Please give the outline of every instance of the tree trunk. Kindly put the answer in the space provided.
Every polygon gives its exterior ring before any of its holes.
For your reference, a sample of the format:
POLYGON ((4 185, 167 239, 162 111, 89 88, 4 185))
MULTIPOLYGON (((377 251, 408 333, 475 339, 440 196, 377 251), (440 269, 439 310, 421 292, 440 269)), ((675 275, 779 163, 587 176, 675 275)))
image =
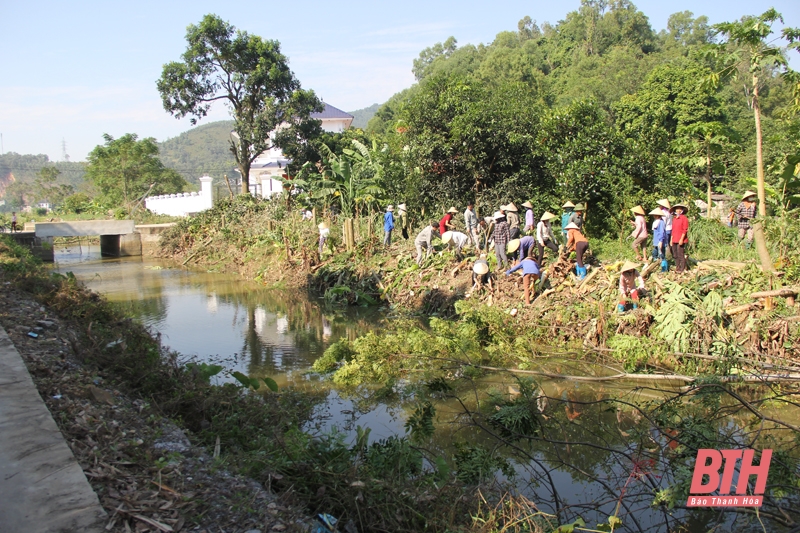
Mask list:
POLYGON ((706 160, 707 166, 706 172, 707 190, 707 218, 710 220, 712 217, 711 209, 712 207, 712 185, 711 181, 712 171, 710 153, 710 146, 707 146, 706 160))
MULTIPOLYGON (((763 164, 762 135, 760 111, 760 106, 758 98, 758 75, 753 75, 753 90, 752 105, 754 114, 756 129, 756 147, 757 169, 757 192, 759 200, 759 217, 766 217, 766 209, 765 182, 763 164)), ((753 224, 756 247, 762 267, 763 272, 774 272, 774 268, 769 253, 761 222, 760 221, 753 224)))

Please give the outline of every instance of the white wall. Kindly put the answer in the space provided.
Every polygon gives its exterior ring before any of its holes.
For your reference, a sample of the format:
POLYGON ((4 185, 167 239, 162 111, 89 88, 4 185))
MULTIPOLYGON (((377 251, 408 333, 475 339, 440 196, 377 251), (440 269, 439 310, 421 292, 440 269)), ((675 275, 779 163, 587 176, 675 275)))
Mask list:
POLYGON ((182 217, 209 209, 213 206, 212 187, 212 178, 208 176, 204 176, 199 179, 201 183, 201 192, 181 193, 149 197, 145 201, 145 207, 154 213, 159 214, 182 217))

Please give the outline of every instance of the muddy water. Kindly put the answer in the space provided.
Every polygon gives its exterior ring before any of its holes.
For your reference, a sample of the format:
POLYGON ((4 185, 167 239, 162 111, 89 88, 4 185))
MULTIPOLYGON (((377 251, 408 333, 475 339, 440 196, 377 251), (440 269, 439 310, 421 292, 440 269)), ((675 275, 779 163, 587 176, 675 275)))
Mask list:
MULTIPOLYGON (((396 398, 373 402, 368 393, 363 397, 346 397, 308 371, 312 363, 333 342, 343 337, 353 339, 386 321, 385 311, 370 309, 326 310, 322 300, 300 291, 268 289, 227 274, 189 271, 173 264, 142 257, 101 259, 98 247, 56 249, 57 270, 71 273, 159 335, 163 344, 184 355, 184 360, 218 363, 230 371, 236 370, 255 376, 271 376, 282 387, 292 386, 326 393, 328 401, 320 406, 316 425, 308 430, 326 432, 335 428, 352 436, 357 426, 371 428, 371 440, 405 434, 404 425, 415 408, 414 399, 396 398)), ((551 513, 569 507, 566 516, 604 519, 616 509, 615 495, 640 491, 643 495, 636 509, 620 510, 626 530, 668 531, 671 518, 647 506, 653 489, 631 474, 638 468, 657 480, 661 473, 636 464, 637 448, 627 439, 638 422, 633 415, 596 402, 603 399, 626 399, 635 402, 660 397, 660 392, 638 388, 632 384, 593 384, 546 380, 540 386, 551 402, 541 408, 550 414, 550 423, 559 428, 546 443, 524 443, 514 454, 502 452, 511 459, 517 490, 540 503, 540 510, 551 513), (576 420, 589 423, 570 424, 576 420)), ((451 456, 456 443, 497 443, 473 425, 465 424, 464 410, 476 410, 487 394, 514 394, 519 385, 513 377, 492 375, 474 387, 457 391, 462 401, 444 400, 437 403, 437 431, 430 450, 451 456)), ((552 359, 542 362, 546 368, 559 373, 592 373, 591 368, 570 368, 581 363, 552 359)), ((231 379, 223 374, 215 379, 231 379)))

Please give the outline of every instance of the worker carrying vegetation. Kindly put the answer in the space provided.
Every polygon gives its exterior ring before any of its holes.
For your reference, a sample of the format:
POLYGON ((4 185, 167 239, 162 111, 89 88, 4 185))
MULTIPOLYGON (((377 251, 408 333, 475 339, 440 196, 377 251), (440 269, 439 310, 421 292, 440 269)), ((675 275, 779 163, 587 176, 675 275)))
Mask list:
POLYGON ((523 272, 523 278, 524 298, 526 305, 530 305, 531 301, 530 296, 532 291, 535 296, 535 282, 540 278, 540 271, 538 263, 534 259, 532 255, 528 255, 518 264, 505 272, 505 275, 508 276, 521 268, 523 272))
POLYGON ((561 231, 563 239, 566 241, 568 234, 566 228, 569 223, 574 211, 575 204, 570 201, 566 201, 562 206, 563 212, 561 216, 561 231))
POLYGON ((581 281, 587 274, 587 270, 583 263, 583 259, 584 253, 588 250, 589 246, 588 240, 582 233, 576 224, 572 223, 568 223, 565 228, 568 233, 566 248, 567 253, 575 250, 576 256, 576 274, 581 281))
POLYGON ((746 191, 735 211, 736 219, 737 217, 738 237, 740 241, 746 239, 746 248, 749 249, 752 244, 754 231, 750 221, 756 217, 756 203, 755 201, 756 193, 750 191, 746 191))
POLYGON ((541 266, 545 247, 551 249, 554 253, 558 253, 558 246, 555 242, 555 238, 552 231, 550 220, 556 217, 555 215, 546 211, 542 216, 537 226, 536 235, 537 247, 538 251, 537 262, 541 266))
POLYGON ((685 214, 686 210, 686 206, 682 204, 675 204, 672 208, 673 216, 672 225, 671 248, 673 257, 675 261, 676 272, 681 273, 685 271, 686 267, 685 247, 688 241, 688 232, 689 224, 688 219, 685 214))
POLYGON ((506 247, 510 239, 510 233, 508 224, 505 216, 500 210, 494 213, 494 230, 492 234, 498 266, 504 269, 508 267, 509 263, 506 254, 506 247))
POLYGON ((443 234, 447 231, 455 229, 452 222, 453 215, 457 213, 456 207, 451 207, 440 220, 438 225, 440 234, 443 234))
POLYGON ((641 205, 638 205, 631 209, 635 216, 634 220, 632 222, 634 228, 629 237, 633 239, 632 247, 636 256, 637 261, 646 261, 646 256, 644 244, 648 237, 647 226, 645 216, 645 211, 641 205))
POLYGON ((640 298, 644 296, 645 290, 645 286, 643 278, 637 269, 638 265, 628 260, 622 267, 619 280, 619 287, 621 298, 618 304, 618 312, 623 313, 627 310, 628 300, 632 301, 632 308, 637 310, 640 298))
POLYGON ((439 236, 438 227, 440 226, 435 222, 431 222, 428 226, 423 229, 416 237, 414 242, 417 255, 416 261, 418 265, 421 265, 423 258, 422 249, 426 249, 425 260, 432 254, 432 239, 439 236))

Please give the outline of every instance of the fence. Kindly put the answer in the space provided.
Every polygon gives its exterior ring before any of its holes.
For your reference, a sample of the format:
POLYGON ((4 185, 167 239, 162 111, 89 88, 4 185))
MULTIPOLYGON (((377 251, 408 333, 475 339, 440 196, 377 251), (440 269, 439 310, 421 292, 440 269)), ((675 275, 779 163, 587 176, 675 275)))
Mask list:
POLYGON ((201 185, 201 192, 181 193, 149 197, 145 201, 145 205, 147 209, 156 214, 184 217, 190 214, 200 212, 211 208, 213 204, 212 177, 204 176, 199 178, 201 185))

